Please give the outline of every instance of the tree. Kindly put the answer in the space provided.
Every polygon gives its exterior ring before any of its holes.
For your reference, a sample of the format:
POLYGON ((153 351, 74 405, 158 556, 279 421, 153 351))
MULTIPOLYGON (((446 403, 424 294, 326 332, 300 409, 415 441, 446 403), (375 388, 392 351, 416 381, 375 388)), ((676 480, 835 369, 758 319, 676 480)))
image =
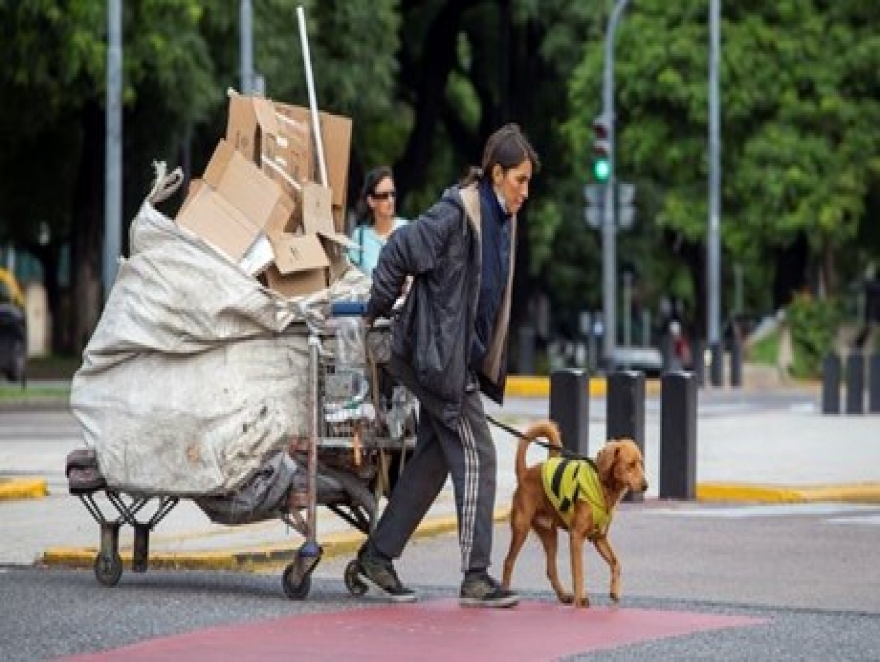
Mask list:
MULTIPOLYGON (((815 0, 785 0, 774 3, 725 3, 723 7, 721 79, 723 265, 740 262, 752 276, 752 299, 759 307, 769 307, 767 268, 768 257, 789 250, 805 238, 808 258, 828 291, 837 288, 835 255, 850 251, 860 223, 864 222, 865 201, 875 183, 879 135, 873 130, 878 118, 876 69, 880 63, 879 39, 873 34, 870 3, 856 0, 831 4, 815 0)), ((643 0, 631 6, 620 26, 617 45, 616 98, 618 137, 618 173, 650 182, 659 195, 655 222, 664 229, 669 248, 677 247, 687 261, 693 284, 692 292, 701 328, 705 319, 705 273, 703 258, 707 217, 708 21, 707 2, 666 3, 661 0, 643 0)), ((594 90, 599 89, 603 54, 598 44, 587 51, 572 80, 571 94, 575 108, 599 108, 594 90)), ((574 145, 588 144, 590 112, 571 116, 566 128, 574 145)), ((809 282, 803 272, 774 303, 785 305, 789 292, 809 282)))

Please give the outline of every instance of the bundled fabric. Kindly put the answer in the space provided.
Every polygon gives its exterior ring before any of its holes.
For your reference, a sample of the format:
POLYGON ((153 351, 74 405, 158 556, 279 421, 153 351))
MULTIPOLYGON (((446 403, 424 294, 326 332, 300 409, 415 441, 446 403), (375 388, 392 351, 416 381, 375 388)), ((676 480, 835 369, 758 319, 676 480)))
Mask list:
POLYGON ((86 444, 96 450, 100 470, 110 488, 133 492, 187 496, 228 494, 242 486, 293 438, 307 434, 308 406, 308 327, 319 324, 328 299, 365 297, 369 285, 350 268, 335 287, 306 298, 291 301, 269 290, 228 259, 153 207, 180 183, 160 175, 131 226, 131 257, 120 262, 117 277, 97 327, 84 350, 83 363, 72 381, 71 407, 82 428, 86 444))

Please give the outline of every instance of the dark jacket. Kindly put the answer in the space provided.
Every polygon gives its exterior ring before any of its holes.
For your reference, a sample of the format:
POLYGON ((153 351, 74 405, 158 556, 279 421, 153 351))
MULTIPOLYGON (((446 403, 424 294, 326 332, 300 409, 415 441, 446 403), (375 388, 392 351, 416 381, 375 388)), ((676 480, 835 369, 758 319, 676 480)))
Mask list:
MULTIPOLYGON (((421 403, 453 426, 457 425, 468 376, 468 353, 472 344, 482 265, 480 201, 477 184, 462 188, 452 187, 417 221, 395 231, 390 237, 374 270, 368 313, 371 317, 387 316, 399 294, 407 276, 412 275, 414 279, 402 310, 394 322, 389 370, 418 397, 421 403)), ((482 391, 498 403, 502 403, 506 378, 506 350, 513 268, 510 264, 510 275, 496 319, 486 357, 477 373, 482 391)), ((515 218, 511 218, 511 263, 515 253, 515 218)))

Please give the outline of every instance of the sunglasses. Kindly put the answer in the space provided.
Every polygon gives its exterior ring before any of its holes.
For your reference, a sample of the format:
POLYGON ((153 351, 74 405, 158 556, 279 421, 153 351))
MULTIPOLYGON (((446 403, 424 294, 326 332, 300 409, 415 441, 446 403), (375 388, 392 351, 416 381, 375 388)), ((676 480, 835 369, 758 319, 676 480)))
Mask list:
POLYGON ((387 200, 390 198, 396 198, 396 190, 389 190, 391 191, 380 192, 376 192, 372 193, 370 197, 379 200, 387 200))

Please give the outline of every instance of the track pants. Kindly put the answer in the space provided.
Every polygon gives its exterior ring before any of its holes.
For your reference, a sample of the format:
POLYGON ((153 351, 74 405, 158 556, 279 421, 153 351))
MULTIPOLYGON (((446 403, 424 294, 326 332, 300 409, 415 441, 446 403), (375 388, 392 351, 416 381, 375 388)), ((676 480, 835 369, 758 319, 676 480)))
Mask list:
POLYGON ((424 407, 420 407, 416 446, 370 538, 370 546, 388 558, 399 558, 405 546, 443 487, 447 478, 451 475, 457 513, 462 572, 484 571, 490 566, 497 469, 496 451, 483 408, 481 397, 477 388, 466 392, 462 405, 462 414, 456 429, 452 429, 440 419, 431 415, 424 407))

